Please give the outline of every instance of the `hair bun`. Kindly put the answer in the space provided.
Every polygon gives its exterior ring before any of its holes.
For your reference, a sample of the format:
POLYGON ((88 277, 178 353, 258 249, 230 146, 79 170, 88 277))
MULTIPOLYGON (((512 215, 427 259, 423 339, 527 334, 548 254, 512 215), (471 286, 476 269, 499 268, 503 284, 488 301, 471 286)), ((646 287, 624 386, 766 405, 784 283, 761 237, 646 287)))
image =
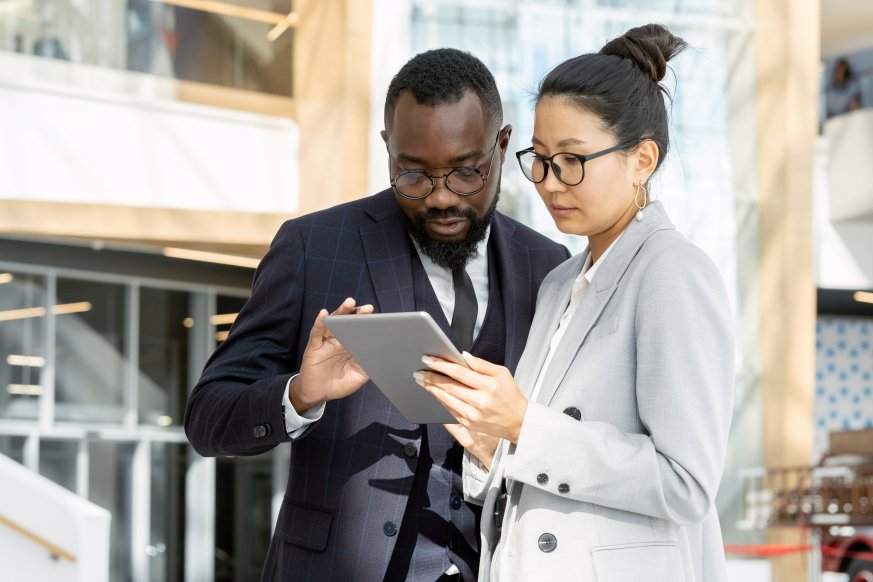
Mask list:
POLYGON ((630 29, 623 35, 610 41, 601 49, 600 53, 606 55, 613 55, 631 60, 656 83, 660 82, 666 74, 667 62, 685 49, 687 45, 685 41, 679 37, 673 35, 665 26, 658 24, 649 24, 630 29))

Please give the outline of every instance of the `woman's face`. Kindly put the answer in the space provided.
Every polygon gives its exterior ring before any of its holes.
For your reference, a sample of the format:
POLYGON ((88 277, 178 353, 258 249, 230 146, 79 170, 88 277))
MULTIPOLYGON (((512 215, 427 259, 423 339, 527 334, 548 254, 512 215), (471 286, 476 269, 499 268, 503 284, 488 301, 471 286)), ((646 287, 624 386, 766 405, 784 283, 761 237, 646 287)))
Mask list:
MULTIPOLYGON (((558 180, 553 169, 549 168, 545 179, 535 186, 560 232, 587 236, 591 239, 599 238, 613 240, 622 232, 638 210, 634 202, 635 184, 639 182, 638 154, 634 152, 635 147, 603 155, 584 163, 584 178, 579 185, 569 186, 558 180)), ((546 157, 559 153, 589 155, 616 145, 615 137, 603 129, 598 117, 561 98, 546 97, 536 105, 533 144, 535 152, 546 157)))

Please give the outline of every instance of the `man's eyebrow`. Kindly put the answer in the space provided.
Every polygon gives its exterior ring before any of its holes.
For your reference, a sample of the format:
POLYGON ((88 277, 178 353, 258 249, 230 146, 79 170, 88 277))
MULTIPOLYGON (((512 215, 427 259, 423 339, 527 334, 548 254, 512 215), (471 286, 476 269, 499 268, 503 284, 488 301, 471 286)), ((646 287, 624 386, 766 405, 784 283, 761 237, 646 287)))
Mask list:
MULTIPOLYGON (((451 158, 448 162, 451 165, 468 161, 479 157, 484 153, 478 150, 474 150, 451 158)), ((423 165, 427 165, 424 159, 410 154, 400 153, 395 156, 399 160, 414 164, 423 165)))

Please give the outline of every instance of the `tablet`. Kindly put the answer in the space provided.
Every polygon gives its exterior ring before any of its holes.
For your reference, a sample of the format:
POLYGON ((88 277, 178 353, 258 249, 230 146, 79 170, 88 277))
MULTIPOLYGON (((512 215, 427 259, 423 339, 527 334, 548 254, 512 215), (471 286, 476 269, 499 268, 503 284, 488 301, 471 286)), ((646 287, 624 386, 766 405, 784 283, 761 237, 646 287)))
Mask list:
POLYGON ((353 315, 329 315, 324 320, 327 327, 385 395, 409 422, 418 424, 441 423, 457 423, 456 419, 446 410, 438 400, 414 381, 413 372, 428 369, 421 361, 423 355, 435 356, 467 366, 460 353, 427 312, 401 312, 392 313, 353 315))

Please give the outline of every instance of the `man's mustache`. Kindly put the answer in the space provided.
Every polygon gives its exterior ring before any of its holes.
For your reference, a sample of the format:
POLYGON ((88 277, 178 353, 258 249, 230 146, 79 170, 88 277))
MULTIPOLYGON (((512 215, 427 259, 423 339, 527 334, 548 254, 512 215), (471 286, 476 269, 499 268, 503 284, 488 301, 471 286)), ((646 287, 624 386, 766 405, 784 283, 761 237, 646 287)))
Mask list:
POLYGON ((416 213, 415 217, 416 221, 420 223, 428 220, 454 218, 465 218, 474 221, 477 217, 475 211, 471 208, 462 210, 454 207, 442 209, 433 208, 416 213))

